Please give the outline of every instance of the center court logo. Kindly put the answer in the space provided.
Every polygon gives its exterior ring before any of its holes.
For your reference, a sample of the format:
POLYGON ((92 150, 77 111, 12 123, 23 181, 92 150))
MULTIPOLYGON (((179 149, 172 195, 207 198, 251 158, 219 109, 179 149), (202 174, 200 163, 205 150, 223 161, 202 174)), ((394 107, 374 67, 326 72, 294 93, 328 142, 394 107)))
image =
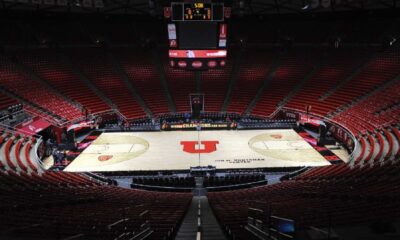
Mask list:
POLYGON ((196 148, 196 144, 197 146, 199 142, 197 141, 181 141, 180 144, 183 145, 183 151, 185 152, 194 154, 207 153, 215 152, 217 149, 217 144, 219 144, 219 141, 200 141, 200 146, 197 150, 196 148))

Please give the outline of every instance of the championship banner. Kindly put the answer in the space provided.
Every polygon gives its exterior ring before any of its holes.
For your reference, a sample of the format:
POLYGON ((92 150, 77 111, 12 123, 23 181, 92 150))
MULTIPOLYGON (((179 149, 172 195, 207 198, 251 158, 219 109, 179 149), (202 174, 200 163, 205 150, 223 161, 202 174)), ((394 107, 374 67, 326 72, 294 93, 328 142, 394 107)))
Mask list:
POLYGON ((218 46, 221 47, 226 47, 227 45, 227 24, 223 23, 221 24, 219 24, 219 39, 218 46))
POLYGON ((220 47, 226 47, 227 44, 226 39, 220 39, 218 45, 220 47))
POLYGON ((166 18, 170 18, 171 16, 171 7, 164 7, 164 17, 166 18))
POLYGON ((171 40, 176 40, 177 38, 176 29, 176 25, 174 24, 168 24, 168 39, 171 40))
POLYGON ((177 40, 176 40, 172 39, 174 40, 169 40, 169 44, 170 48, 176 48, 177 46, 177 40))
POLYGON ((224 14, 225 18, 229 19, 231 17, 231 13, 232 9, 229 7, 224 7, 224 14))
POLYGON ((223 23, 224 24, 220 24, 219 27, 219 35, 220 39, 226 39, 227 37, 227 24, 223 23))
POLYGON ((201 112, 204 111, 204 94, 191 94, 189 95, 190 99, 190 102, 192 114, 195 118, 199 117, 201 112))

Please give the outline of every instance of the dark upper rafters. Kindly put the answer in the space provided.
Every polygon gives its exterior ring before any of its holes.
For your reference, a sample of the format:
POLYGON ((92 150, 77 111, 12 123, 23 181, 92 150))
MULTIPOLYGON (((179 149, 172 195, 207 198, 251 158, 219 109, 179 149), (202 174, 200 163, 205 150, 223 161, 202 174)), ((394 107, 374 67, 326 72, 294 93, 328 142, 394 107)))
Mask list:
MULTIPOLYGON (((233 15, 248 15, 291 14, 297 14, 305 12, 309 12, 354 11, 368 11, 376 9, 390 9, 399 8, 399 4, 400 0, 357 0, 349 1, 341 0, 339 5, 336 0, 330 0, 329 6, 321 6, 322 2, 317 0, 224 0, 225 4, 232 7, 232 11, 233 15), (312 6, 315 1, 319 2, 319 6, 315 8, 309 7, 306 9, 301 9, 305 6, 312 6), (244 1, 244 8, 240 9, 240 2, 244 1)), ((43 4, 39 5, 32 4, 31 0, 26 3, 22 3, 17 0, 0 0, 0 9, 7 10, 41 11, 48 12, 63 12, 90 13, 95 12, 107 14, 121 14, 144 15, 150 15, 149 1, 155 1, 155 10, 156 15, 162 15, 164 6, 169 6, 172 0, 103 0, 104 7, 100 8, 92 7, 83 7, 82 0, 67 0, 68 6, 61 6, 57 5, 57 0, 54 0, 55 5, 47 5, 43 4), (76 6, 78 1, 81 6, 76 6)), ((100 0, 92 0, 93 3, 100 0)))

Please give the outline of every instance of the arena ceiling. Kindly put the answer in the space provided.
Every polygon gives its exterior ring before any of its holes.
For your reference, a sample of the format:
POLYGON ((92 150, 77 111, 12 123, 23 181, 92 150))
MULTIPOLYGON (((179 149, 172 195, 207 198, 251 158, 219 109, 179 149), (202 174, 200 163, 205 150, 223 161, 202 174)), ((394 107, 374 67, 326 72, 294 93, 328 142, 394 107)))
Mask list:
MULTIPOLYGON (((365 11, 391 9, 399 9, 400 4, 400 0, 224 0, 225 4, 232 7, 232 14, 235 16, 258 15, 264 15, 300 13, 308 12, 315 13, 333 12, 356 11, 365 11)), ((0 0, 0 9, 7 10, 16 10, 46 12, 62 12, 85 13, 122 14, 160 16, 163 14, 163 7, 170 4, 171 0, 0 0)))

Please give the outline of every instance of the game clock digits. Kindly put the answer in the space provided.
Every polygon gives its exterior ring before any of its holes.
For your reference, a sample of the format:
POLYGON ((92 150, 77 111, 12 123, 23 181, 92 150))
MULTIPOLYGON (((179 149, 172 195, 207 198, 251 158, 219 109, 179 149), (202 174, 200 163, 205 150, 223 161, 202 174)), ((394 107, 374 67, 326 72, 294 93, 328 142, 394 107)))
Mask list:
POLYGON ((224 21, 224 3, 191 3, 173 2, 170 9, 172 12, 171 20, 173 21, 224 21))
POLYGON ((191 4, 184 4, 184 20, 190 21, 191 20, 195 21, 208 20, 212 20, 211 15, 212 7, 211 9, 211 4, 201 3, 193 3, 191 4))

